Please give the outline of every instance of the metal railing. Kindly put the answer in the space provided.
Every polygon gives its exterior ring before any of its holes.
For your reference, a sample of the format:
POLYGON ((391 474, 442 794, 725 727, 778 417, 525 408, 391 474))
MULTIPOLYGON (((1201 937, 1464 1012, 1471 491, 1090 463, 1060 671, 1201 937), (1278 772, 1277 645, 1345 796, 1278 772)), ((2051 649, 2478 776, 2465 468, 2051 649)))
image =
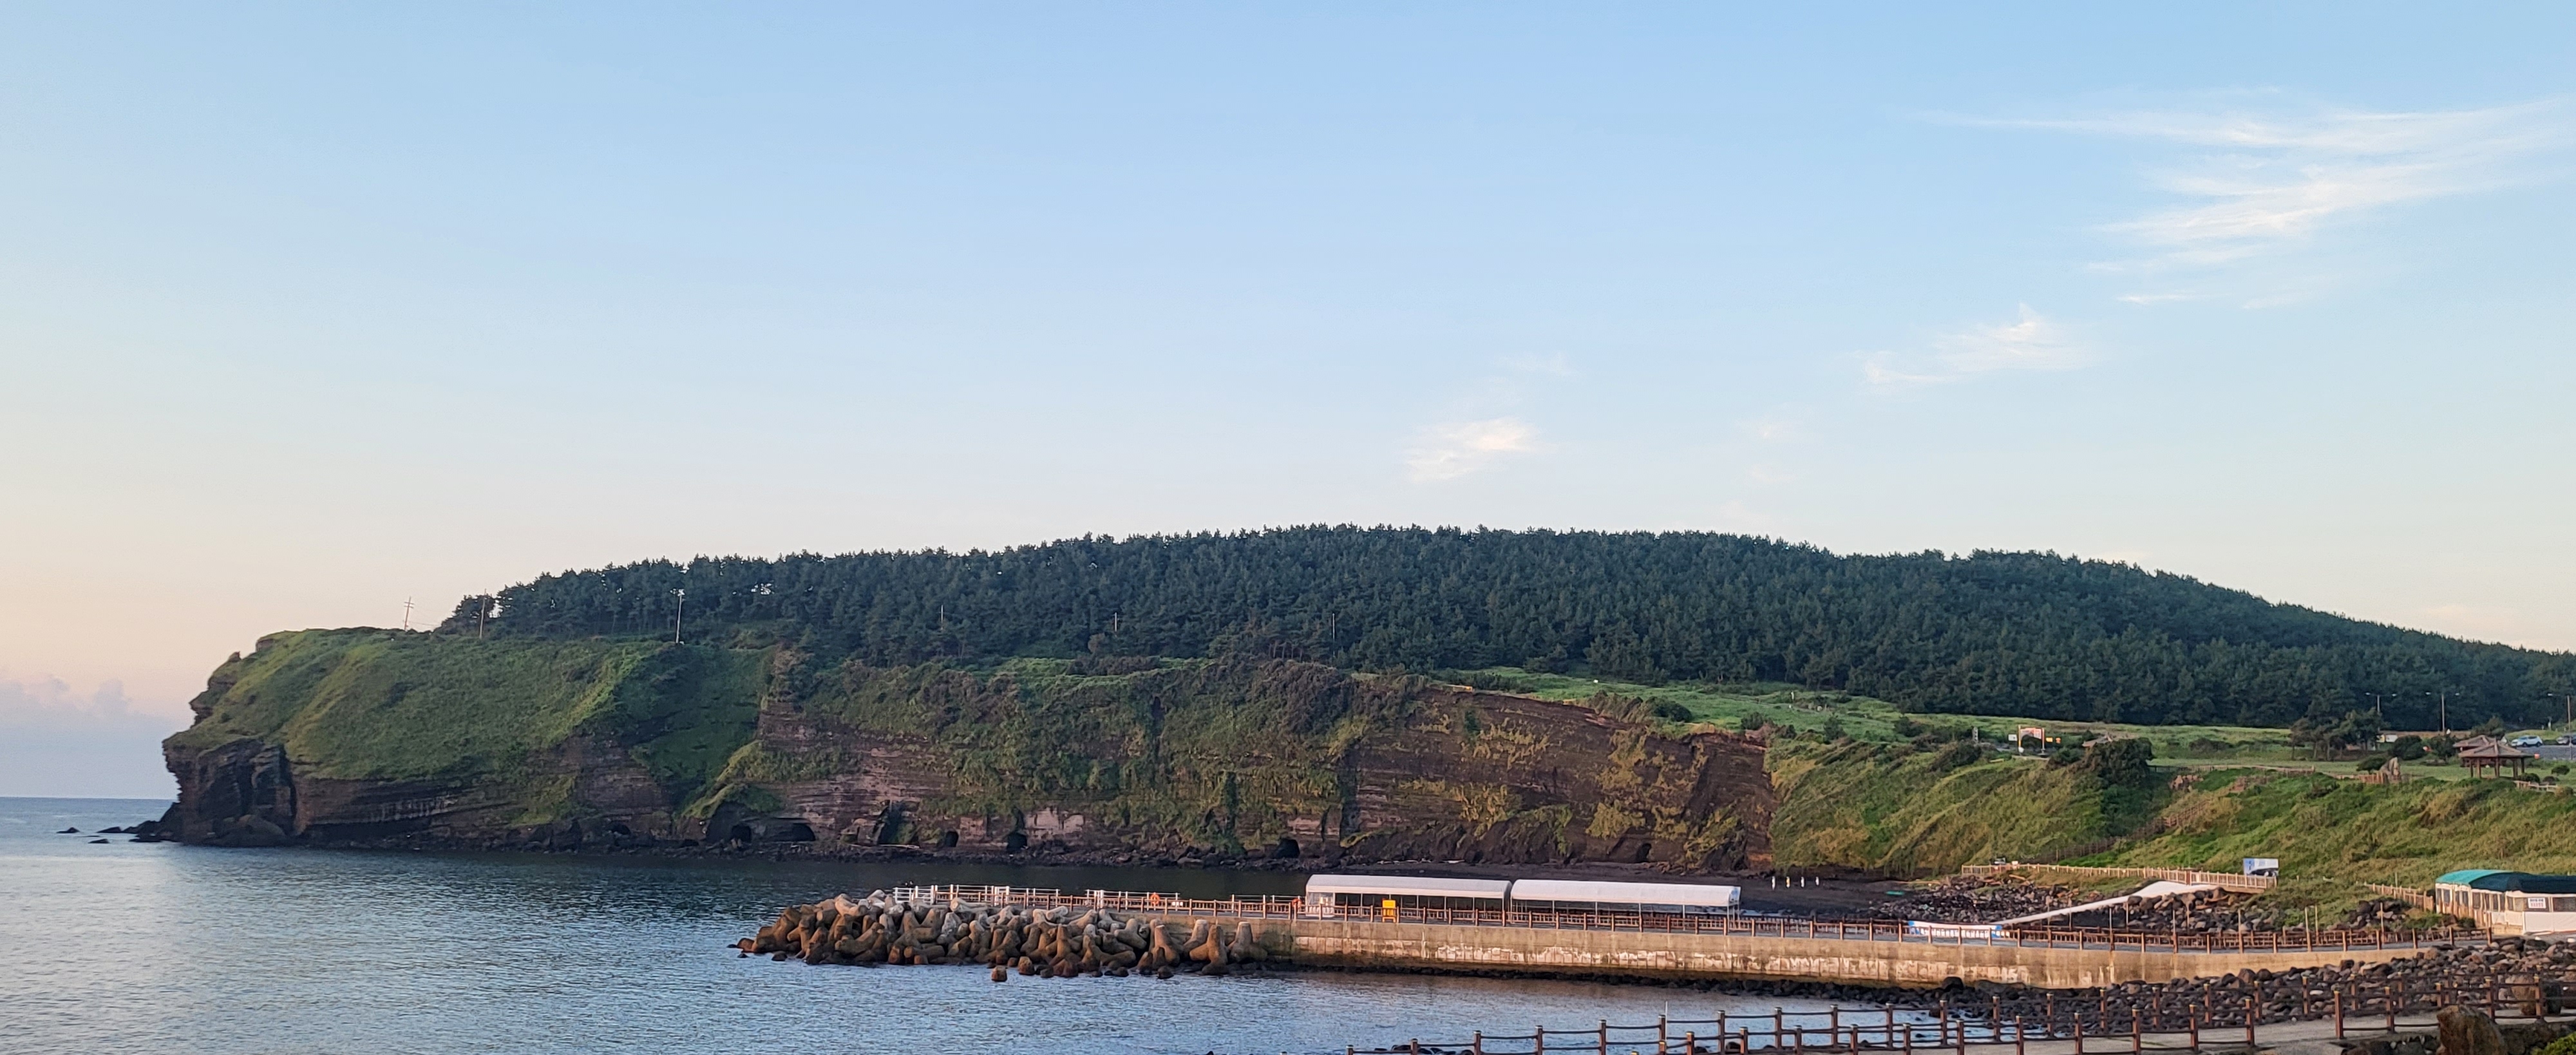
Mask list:
POLYGON ((2459 979, 2398 979, 2348 982, 2321 990, 2300 986, 2295 1003, 2255 986, 2241 993, 2203 994, 2200 1000, 2173 998, 2162 992, 2083 998, 2048 992, 2028 997, 1944 1000, 1931 1009, 1851 1008, 1744 1015, 1721 1012, 1713 1019, 1660 1018, 1652 1024, 1618 1025, 1602 1020, 1589 1029, 1553 1030, 1535 1026, 1530 1034, 1476 1033, 1464 1041, 1420 1041, 1375 1048, 1347 1047, 1344 1055, 1394 1052, 1409 1055, 1543 1055, 1580 1052, 1608 1055, 1613 1050, 1660 1055, 1755 1052, 1927 1052, 2010 1047, 2019 1055, 2033 1042, 2072 1041, 2075 1054, 2255 1047, 2258 1028, 2305 1022, 2333 1022, 2332 1036, 2398 1031, 2448 1005, 2482 1007, 2492 1018, 2537 1020, 2558 1015, 2576 982, 2566 973, 2506 973, 2459 979))
POLYGON ((1979 877, 2020 872, 2059 872, 2081 876, 2139 878, 2208 885, 2231 891, 2259 893, 2272 889, 2277 883, 2276 877, 2181 869, 2135 867, 2105 867, 2038 864, 2006 864, 2002 865, 1970 865, 1960 869, 1961 875, 1979 877))

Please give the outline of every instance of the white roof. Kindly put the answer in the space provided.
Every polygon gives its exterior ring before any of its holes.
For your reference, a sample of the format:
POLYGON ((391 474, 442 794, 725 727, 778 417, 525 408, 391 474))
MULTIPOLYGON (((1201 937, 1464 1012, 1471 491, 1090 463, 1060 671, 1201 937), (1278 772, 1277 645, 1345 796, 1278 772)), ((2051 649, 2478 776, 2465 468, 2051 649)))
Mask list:
POLYGON ((1515 900, 1724 907, 1731 907, 1739 903, 1740 887, 1720 885, 1524 879, 1512 883, 1511 895, 1515 900))
POLYGON ((1344 893, 1407 896, 1442 896, 1502 899, 1511 885, 1508 881, 1434 878, 1396 876, 1331 875, 1311 875, 1305 888, 1309 896, 1344 893))

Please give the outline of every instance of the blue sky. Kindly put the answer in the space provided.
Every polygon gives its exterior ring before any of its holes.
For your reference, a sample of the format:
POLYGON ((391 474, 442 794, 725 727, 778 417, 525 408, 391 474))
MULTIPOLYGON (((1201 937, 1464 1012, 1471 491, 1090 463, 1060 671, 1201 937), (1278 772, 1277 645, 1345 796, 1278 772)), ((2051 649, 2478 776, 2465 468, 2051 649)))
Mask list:
POLYGON ((238 6, 18 4, 0 10, 0 461, 0 722, 172 724, 211 665, 275 628, 397 622, 408 597, 432 620, 462 593, 562 568, 673 554, 1003 545, 1062 536, 1333 522, 1734 530, 1863 551, 2029 547, 2133 561, 2365 618, 2555 648, 2576 647, 2569 477, 2576 11, 2557 5, 2459 11, 2350 4, 1991 8, 1417 5, 238 6))

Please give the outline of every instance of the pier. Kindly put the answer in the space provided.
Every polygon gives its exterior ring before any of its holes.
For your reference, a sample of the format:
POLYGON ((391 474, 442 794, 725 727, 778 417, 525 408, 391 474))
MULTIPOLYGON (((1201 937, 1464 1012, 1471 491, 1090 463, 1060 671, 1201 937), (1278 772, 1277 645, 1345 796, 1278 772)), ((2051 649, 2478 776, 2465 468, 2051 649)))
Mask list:
POLYGON ((2247 971, 2282 971, 2401 958, 2443 943, 2483 940, 2475 931, 2404 932, 2382 928, 2230 933, 2171 933, 2037 926, 2006 929, 1874 919, 1815 919, 1737 914, 1566 912, 1405 907, 1327 915, 1295 896, 1194 899, 1151 893, 954 886, 901 888, 896 895, 926 902, 1092 907, 1178 919, 1207 918, 1245 922, 1270 954, 1299 964, 1371 969, 1436 970, 1681 979, 1792 981, 1911 988, 1986 982, 2056 989, 2092 988, 2131 982, 2155 983, 2247 971))

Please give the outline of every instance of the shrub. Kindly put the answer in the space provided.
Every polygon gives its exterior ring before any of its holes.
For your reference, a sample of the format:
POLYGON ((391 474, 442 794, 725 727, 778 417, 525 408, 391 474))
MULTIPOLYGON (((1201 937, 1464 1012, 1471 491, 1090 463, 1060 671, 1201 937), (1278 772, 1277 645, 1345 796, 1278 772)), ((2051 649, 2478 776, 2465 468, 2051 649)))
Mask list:
POLYGON ((1935 757, 1933 764, 1937 771, 1946 772, 1975 764, 1983 759, 1984 753, 1976 744, 1966 741, 1954 741, 1935 757))

